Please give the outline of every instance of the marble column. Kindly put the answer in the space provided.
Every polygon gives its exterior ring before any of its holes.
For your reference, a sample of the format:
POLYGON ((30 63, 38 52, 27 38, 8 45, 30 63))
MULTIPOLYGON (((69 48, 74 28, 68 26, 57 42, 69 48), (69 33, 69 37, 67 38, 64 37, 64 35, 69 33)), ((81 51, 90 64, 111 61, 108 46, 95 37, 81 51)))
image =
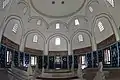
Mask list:
POLYGON ((45 43, 45 46, 44 55, 48 55, 49 49, 47 48, 49 48, 47 43, 46 45, 45 43))
POLYGON ((28 66, 27 71, 28 75, 33 75, 33 73, 32 68, 30 64, 28 64, 28 66))
POLYGON ((103 65, 101 61, 99 64, 99 68, 98 66, 99 69, 94 79, 95 80, 106 80, 105 77, 103 70, 103 65))

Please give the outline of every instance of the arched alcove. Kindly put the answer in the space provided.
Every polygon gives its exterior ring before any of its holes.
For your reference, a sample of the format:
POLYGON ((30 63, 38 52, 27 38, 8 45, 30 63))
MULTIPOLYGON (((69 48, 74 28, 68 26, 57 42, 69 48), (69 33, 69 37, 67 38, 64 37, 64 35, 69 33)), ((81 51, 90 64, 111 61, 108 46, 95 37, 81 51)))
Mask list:
POLYGON ((60 55, 61 54, 61 55, 68 55, 68 46, 69 46, 69 39, 64 34, 59 34, 59 33, 57 33, 52 35, 47 39, 48 55, 49 53, 53 53, 54 52, 55 55, 60 55), (58 41, 61 41, 56 45, 56 41, 58 39, 58 41), (59 38, 59 39, 58 38, 59 38))
POLYGON ((59 20, 54 20, 56 21, 52 21, 49 25, 49 27, 47 31, 50 32, 68 32, 68 24, 59 20))
POLYGON ((43 52, 44 48, 44 41, 42 37, 37 33, 32 33, 28 35, 26 39, 25 46, 25 47, 38 50, 42 50, 43 52), (34 41, 36 39, 34 39, 36 35, 37 39, 38 40, 34 41))
POLYGON ((68 53, 68 44, 66 40, 67 39, 62 38, 64 37, 58 36, 53 37, 51 40, 50 38, 49 45, 49 55, 55 54, 54 55, 56 54, 57 55, 67 55, 68 53))
POLYGON ((93 51, 92 50, 92 44, 90 35, 89 35, 86 33, 81 31, 81 32, 76 33, 73 38, 72 41, 72 50, 74 54, 80 54, 78 55, 85 54, 87 52, 93 51))
POLYGON ((92 0, 88 2, 86 8, 85 7, 86 11, 85 12, 86 16, 91 17, 92 17, 96 14, 100 12, 100 11, 101 10, 105 10, 101 8, 103 7, 100 5, 98 0, 92 0), (100 10, 99 10, 99 9, 100 9, 100 10))
POLYGON ((44 36, 40 31, 36 30, 31 30, 27 32, 26 33, 24 36, 24 38, 23 38, 21 47, 23 48, 24 46, 24 49, 22 49, 26 52, 27 52, 31 51, 30 52, 34 54, 36 53, 37 55, 42 54, 43 54, 45 49, 45 44, 46 40, 44 36), (32 52, 32 51, 33 51, 34 52, 32 52))
POLYGON ((13 42, 19 45, 20 45, 22 37, 23 31, 20 21, 18 19, 12 18, 14 19, 10 19, 6 24, 3 32, 3 36, 7 38, 13 42))
POLYGON ((105 18, 103 17, 98 19, 97 18, 96 23, 94 29, 94 33, 95 39, 97 44, 106 39, 114 34, 114 31, 113 31, 111 23, 105 18), (104 27, 104 30, 102 31, 100 31, 100 29, 99 25, 104 27), (99 24, 102 23, 101 25, 99 24))

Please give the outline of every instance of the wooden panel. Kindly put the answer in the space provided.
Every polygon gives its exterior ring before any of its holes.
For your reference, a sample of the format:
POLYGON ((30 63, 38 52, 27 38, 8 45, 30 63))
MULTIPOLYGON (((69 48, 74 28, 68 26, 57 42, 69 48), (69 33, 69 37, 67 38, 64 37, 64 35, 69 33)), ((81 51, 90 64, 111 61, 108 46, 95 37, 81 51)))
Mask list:
POLYGON ((113 34, 113 35, 101 42, 97 44, 97 49, 103 48, 115 42, 116 42, 115 34, 113 34))
POLYGON ((68 55, 68 51, 49 51, 49 55, 53 56, 58 55, 62 56, 67 55, 68 55))
POLYGON ((4 36, 2 36, 1 44, 3 44, 12 49, 19 50, 19 45, 10 40, 4 36))
POLYGON ((25 47, 24 52, 36 55, 43 55, 43 51, 41 50, 39 50, 28 48, 25 47))
POLYGON ((84 47, 86 48, 82 48, 74 50, 73 49, 73 53, 76 55, 84 54, 88 52, 91 52, 92 51, 92 47, 84 47))

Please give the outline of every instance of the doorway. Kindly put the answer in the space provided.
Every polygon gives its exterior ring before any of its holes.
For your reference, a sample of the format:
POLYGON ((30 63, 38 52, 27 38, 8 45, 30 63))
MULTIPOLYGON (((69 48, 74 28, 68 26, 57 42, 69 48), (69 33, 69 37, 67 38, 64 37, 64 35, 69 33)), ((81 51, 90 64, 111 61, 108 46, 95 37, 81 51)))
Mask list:
POLYGON ((55 69, 61 69, 62 59, 61 61, 61 56, 55 56, 55 69))

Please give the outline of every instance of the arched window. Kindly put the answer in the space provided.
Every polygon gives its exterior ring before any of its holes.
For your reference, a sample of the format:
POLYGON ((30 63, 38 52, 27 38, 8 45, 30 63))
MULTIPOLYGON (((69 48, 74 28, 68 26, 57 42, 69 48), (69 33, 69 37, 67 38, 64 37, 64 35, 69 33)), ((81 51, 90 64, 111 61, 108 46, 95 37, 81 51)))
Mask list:
POLYGON ((55 41, 55 45, 60 45, 60 41, 61 43, 60 38, 56 38, 55 41))
POLYGON ((111 59, 110 56, 111 58, 110 51, 109 49, 105 49, 104 52, 104 60, 105 64, 110 64, 111 60, 111 59))
POLYGON ((84 41, 83 36, 84 35, 79 35, 78 38, 79 43, 80 42, 84 41))
POLYGON ((104 29, 104 27, 101 21, 98 22, 98 27, 101 33, 104 29))
POLYGON ((86 59, 85 55, 81 56, 80 57, 81 68, 83 69, 87 67, 86 63, 86 59))
POLYGON ((37 20, 37 25, 41 25, 41 20, 37 20))
POLYGON ((107 1, 112 7, 116 7, 115 6, 114 0, 107 0, 107 1))
POLYGON ((79 20, 77 19, 75 19, 75 25, 80 25, 79 20))
POLYGON ((12 29, 13 32, 16 33, 17 33, 18 28, 18 24, 14 24, 13 28, 12 29))
POLYGON ((33 42, 37 43, 38 41, 38 37, 39 36, 35 35, 33 37, 33 42))
POLYGON ((12 53, 9 51, 7 51, 7 57, 6 55, 7 59, 6 62, 7 60, 7 64, 9 64, 12 60, 12 53))
POLYGON ((58 22, 56 25, 56 29, 60 29, 60 24, 58 22))
POLYGON ((37 63, 37 57, 35 56, 31 56, 31 66, 35 66, 37 63))
POLYGON ((85 56, 82 56, 82 65, 85 65, 85 56))
POLYGON ((93 12, 93 8, 90 6, 89 7, 89 11, 92 12, 93 12))

